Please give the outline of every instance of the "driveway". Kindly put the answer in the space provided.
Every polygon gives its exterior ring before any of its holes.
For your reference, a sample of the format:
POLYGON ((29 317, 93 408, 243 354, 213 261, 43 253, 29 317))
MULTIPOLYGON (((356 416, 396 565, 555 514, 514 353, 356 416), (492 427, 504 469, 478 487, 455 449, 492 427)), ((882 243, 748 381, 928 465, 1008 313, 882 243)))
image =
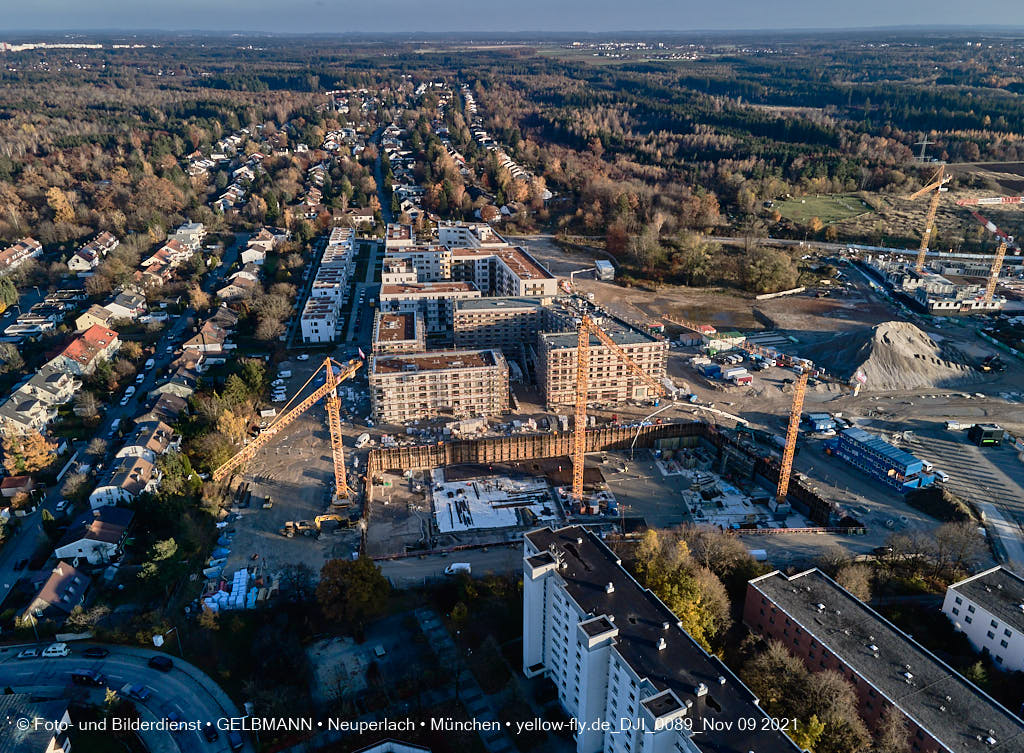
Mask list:
MULTIPOLYGON (((186 720, 214 721, 241 716, 236 706, 216 683, 197 668, 177 657, 173 657, 174 667, 167 673, 148 667, 147 662, 156 652, 130 647, 107 645, 112 654, 103 659, 86 659, 80 656, 83 649, 93 644, 71 643, 72 655, 64 658, 16 659, 17 652, 33 644, 0 648, 0 685, 11 688, 16 692, 51 695, 55 697, 67 696, 74 687, 70 680, 70 672, 80 668, 94 669, 106 677, 108 687, 118 690, 127 684, 142 684, 153 693, 145 703, 136 701, 143 719, 163 719, 173 710, 186 720)), ((229 749, 225 732, 213 743, 207 743, 199 731, 185 731, 174 734, 163 731, 152 731, 141 734, 150 751, 193 753, 227 753, 229 749)), ((247 739, 244 750, 252 753, 254 747, 247 739)), ((41 649, 48 644, 36 644, 41 649)))

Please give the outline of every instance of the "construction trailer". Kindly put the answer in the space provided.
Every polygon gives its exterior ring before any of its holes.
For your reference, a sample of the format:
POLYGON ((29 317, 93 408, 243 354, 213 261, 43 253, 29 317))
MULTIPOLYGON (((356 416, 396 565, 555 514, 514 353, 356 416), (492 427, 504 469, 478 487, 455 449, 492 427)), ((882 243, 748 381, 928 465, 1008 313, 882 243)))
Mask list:
POLYGON ((927 471, 925 463, 913 455, 857 427, 852 427, 843 430, 835 437, 826 441, 826 452, 839 457, 862 471, 870 477, 900 492, 906 492, 916 488, 924 488, 935 482, 935 475, 927 471))
POLYGON ((968 437, 970 441, 979 446, 1000 446, 1004 435, 1004 429, 998 425, 992 424, 975 424, 968 429, 968 437))
POLYGON ((608 281, 614 280, 615 274, 615 269, 613 264, 606 260, 595 260, 595 269, 597 280, 608 281))

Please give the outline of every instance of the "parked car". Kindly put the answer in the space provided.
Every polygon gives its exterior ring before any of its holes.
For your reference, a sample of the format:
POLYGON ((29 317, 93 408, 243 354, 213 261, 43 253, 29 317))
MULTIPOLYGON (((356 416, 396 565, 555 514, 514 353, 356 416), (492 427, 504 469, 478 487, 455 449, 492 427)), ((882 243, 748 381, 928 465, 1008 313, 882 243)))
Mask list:
POLYGON ((272 387, 283 387, 286 383, 284 379, 276 379, 271 382, 272 387))
POLYGON ((214 722, 207 722, 202 729, 202 733, 207 742, 213 742, 219 739, 219 734, 214 722))
POLYGON ((89 647, 82 652, 83 657, 101 659, 107 657, 110 653, 110 651, 102 647, 89 647))
POLYGON ((89 669, 76 669, 71 674, 71 679, 74 684, 98 687, 104 685, 106 678, 97 671, 89 669))
POLYGON ((302 353, 304 354, 301 354, 296 357, 298 361, 304 361, 309 360, 310 356, 308 354, 302 353))
POLYGON ((155 366, 155 360, 152 358, 150 358, 145 361, 144 368, 147 372, 155 366))
POLYGON ((136 391, 136 387, 133 385, 129 385, 125 391, 125 396, 130 397, 134 395, 136 391))
POLYGON ((38 649, 34 648, 30 648, 22 651, 17 654, 17 658, 19 659, 38 658, 40 654, 38 649))
POLYGON ((42 656, 47 658, 60 657, 65 657, 69 655, 70 651, 66 643, 58 642, 50 645, 42 652, 42 656))
POLYGON ((168 657, 159 653, 150 658, 148 662, 148 666, 163 672, 169 672, 173 667, 173 661, 168 657))
POLYGON ((27 566, 29 561, 28 558, 23 558, 16 563, 14 567, 14 571, 19 571, 23 570, 27 566))
POLYGON ((69 501, 65 499, 60 499, 54 509, 58 512, 64 512, 69 506, 69 501))
POLYGON ((136 377, 135 381, 136 385, 141 385, 142 383, 145 379, 146 375, 144 372, 140 372, 136 377))
POLYGON ((149 689, 142 685, 132 685, 129 689, 128 693, 131 698, 143 702, 149 699, 152 695, 152 693, 149 689))
POLYGON ((229 746, 232 751, 238 751, 243 749, 244 745, 243 739, 241 735, 238 731, 229 731, 227 735, 227 739, 229 746))

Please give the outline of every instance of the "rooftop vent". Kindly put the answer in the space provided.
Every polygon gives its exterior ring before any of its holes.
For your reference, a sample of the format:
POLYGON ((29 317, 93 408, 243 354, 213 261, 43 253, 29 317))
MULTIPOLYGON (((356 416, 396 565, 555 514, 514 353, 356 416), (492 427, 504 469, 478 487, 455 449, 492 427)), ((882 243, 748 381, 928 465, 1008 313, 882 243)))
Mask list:
POLYGON ((869 651, 873 653, 878 652, 879 649, 878 649, 877 645, 873 644, 869 644, 867 647, 869 651))
POLYGON ((903 677, 907 680, 908 684, 913 678, 913 674, 909 672, 905 672, 904 674, 903 672, 903 677))
POLYGON ((664 649, 667 645, 665 640, 663 637, 659 637, 657 644, 657 648, 659 651, 664 649))
POLYGON ((819 612, 821 612, 825 610, 825 606, 823 603, 819 603, 815 605, 819 612))
POLYGON ((605 587, 605 589, 606 593, 610 594, 614 592, 614 585, 612 582, 608 582, 605 587))
POLYGON ((726 681, 725 675, 721 675, 718 677, 718 681, 720 685, 725 685, 726 681))
POLYGON ((696 687, 694 692, 697 697, 701 697, 708 694, 708 687, 703 683, 699 683, 696 687))
POLYGON ((576 542, 578 545, 582 545, 583 543, 583 539, 582 537, 578 537, 576 538, 576 542))
POLYGON ((662 623, 662 629, 664 630, 668 630, 670 626, 670 624, 667 620, 662 623))

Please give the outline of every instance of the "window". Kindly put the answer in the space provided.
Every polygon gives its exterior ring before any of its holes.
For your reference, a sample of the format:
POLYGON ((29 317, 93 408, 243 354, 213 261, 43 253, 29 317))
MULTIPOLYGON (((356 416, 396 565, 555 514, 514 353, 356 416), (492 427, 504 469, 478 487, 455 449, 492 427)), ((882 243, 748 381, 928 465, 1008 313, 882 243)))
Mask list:
POLYGON ((995 635, 993 631, 987 631, 987 638, 990 639, 994 639, 995 635))
POLYGON ((955 602, 957 605, 961 605, 963 603, 961 597, 957 596, 956 598, 955 596, 955 602))
POLYGON ((1003 662, 1003 658, 1001 655, 997 655, 996 657, 996 661, 998 664, 1002 664, 1003 662))
POLYGON ((974 605, 968 605, 968 611, 969 613, 973 613, 976 611, 974 605))
POLYGON ((966 616, 965 619, 965 623, 969 624, 973 622, 973 618, 969 616, 966 616))
POLYGON ((1000 641, 1000 646, 1003 648, 1008 648, 1008 642, 1004 639, 1000 641))
POLYGON ((954 607, 952 610, 952 614, 954 615, 958 615, 960 614, 960 610, 959 609, 954 607))
POLYGON ((991 620, 990 625, 993 628, 998 628, 998 622, 995 620, 991 620))
POLYGON ((1008 638, 1012 637, 1012 630, 1008 629, 1004 629, 1004 630, 1003 634, 1008 638))

